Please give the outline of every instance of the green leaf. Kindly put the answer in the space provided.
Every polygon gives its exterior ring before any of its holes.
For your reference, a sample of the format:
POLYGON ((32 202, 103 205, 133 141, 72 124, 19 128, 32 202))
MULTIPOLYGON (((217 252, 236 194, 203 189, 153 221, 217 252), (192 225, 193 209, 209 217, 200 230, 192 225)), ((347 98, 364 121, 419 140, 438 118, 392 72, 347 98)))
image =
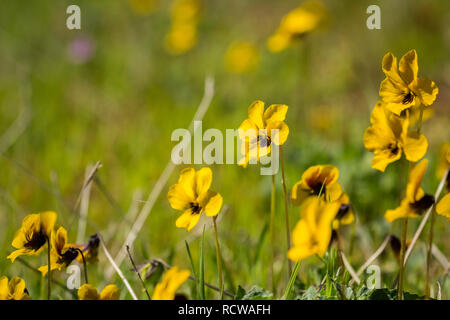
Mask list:
POLYGON ((242 297, 242 300, 268 300, 272 299, 273 295, 272 293, 256 285, 251 287, 249 291, 242 297))
POLYGON ((243 298, 246 294, 246 292, 244 288, 239 285, 238 284, 238 288, 235 296, 235 300, 242 300, 243 298))
MULTIPOLYGON (((375 289, 369 297, 369 300, 397 300, 397 291, 396 289, 392 289, 383 288, 381 289, 375 289)), ((404 300, 423 300, 424 298, 423 296, 419 296, 415 294, 409 293, 405 291, 403 292, 404 298, 404 300)))
POLYGON ((298 261, 295 266, 293 270, 286 289, 284 294, 282 298, 284 300, 291 300, 292 298, 292 288, 294 287, 295 281, 297 277, 298 272, 300 265, 300 261, 298 261))

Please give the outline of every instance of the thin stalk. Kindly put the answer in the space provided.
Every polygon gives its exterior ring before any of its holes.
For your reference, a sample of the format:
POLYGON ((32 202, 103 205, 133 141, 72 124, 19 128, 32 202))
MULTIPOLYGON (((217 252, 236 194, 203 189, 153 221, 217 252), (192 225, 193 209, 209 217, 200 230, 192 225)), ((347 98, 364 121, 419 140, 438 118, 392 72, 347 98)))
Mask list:
POLYGON ((433 231, 434 226, 435 216, 434 210, 432 210, 431 215, 430 228, 429 235, 428 250, 427 254, 426 271, 426 275, 425 294, 425 298, 427 301, 430 297, 430 273, 431 259, 433 243, 434 229, 433 231))
POLYGON ((48 300, 51 300, 51 266, 50 259, 51 247, 49 237, 47 237, 48 251, 48 300))
POLYGON ((423 119, 424 106, 422 105, 420 105, 420 111, 418 125, 417 130, 417 132, 420 136, 421 132, 423 119))
POLYGON ((275 278, 274 271, 275 249, 275 233, 274 226, 275 208, 276 190, 275 179, 275 175, 272 175, 272 187, 271 196, 270 217, 270 222, 271 244, 271 261, 270 265, 271 275, 272 287, 272 291, 275 292, 275 278))
POLYGON ((215 236, 216 252, 217 265, 219 281, 220 295, 220 299, 223 300, 224 290, 223 280, 222 265, 222 259, 219 242, 218 238, 218 234, 216 220, 216 216, 214 216, 213 219, 213 223, 215 236))
MULTIPOLYGON (((288 198, 286 185, 285 178, 284 164, 282 146, 280 146, 280 160, 281 164, 282 182, 283 191, 284 197, 285 215, 286 233, 287 249, 289 252, 290 246, 291 248, 290 229, 289 219, 288 206, 288 198)), ((291 260, 288 260, 288 267, 289 277, 292 273, 292 265, 291 260)))
MULTIPOLYGON (((408 216, 403 219, 402 227, 401 248, 400 257, 400 261, 404 261, 406 246, 407 229, 408 223, 408 216)), ((398 288, 398 300, 402 300, 403 296, 403 288, 404 274, 404 270, 406 266, 404 264, 400 263, 399 277, 398 288)))
POLYGON ((147 289, 145 283, 142 278, 141 275, 136 266, 133 259, 128 245, 126 245, 126 251, 127 249, 128 256, 130 260, 134 270, 138 276, 139 279, 147 296, 150 301, 151 299, 151 298, 147 289))
POLYGON ((86 262, 85 257, 82 250, 78 248, 75 248, 80 254, 82 258, 84 270, 85 278, 85 282, 86 284, 90 283, 88 281, 88 279, 87 265, 86 262))

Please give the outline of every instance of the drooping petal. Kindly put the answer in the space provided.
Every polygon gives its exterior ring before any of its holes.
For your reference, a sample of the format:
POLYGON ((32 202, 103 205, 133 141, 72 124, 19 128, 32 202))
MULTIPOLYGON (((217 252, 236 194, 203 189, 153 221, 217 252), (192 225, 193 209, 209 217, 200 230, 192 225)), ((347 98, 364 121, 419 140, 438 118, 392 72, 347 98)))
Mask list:
POLYGON ((423 193, 419 193, 420 186, 426 171, 428 165, 428 161, 429 160, 425 159, 413 167, 409 175, 409 180, 407 186, 406 192, 406 196, 409 202, 413 203, 419 200, 423 195, 423 193))
POLYGON ((411 50, 405 54, 400 60, 399 65, 399 71, 400 75, 402 78, 406 83, 406 84, 410 84, 415 80, 417 79, 418 69, 418 60, 416 50, 411 50))
POLYGON ((387 210, 385 214, 385 219, 389 222, 391 222, 397 219, 406 217, 413 218, 418 216, 410 207, 408 200, 406 199, 407 198, 403 199, 400 206, 395 209, 391 210, 387 210))
POLYGON ((417 162, 425 156, 428 146, 428 142, 426 137, 422 134, 418 135, 416 131, 409 131, 406 136, 403 147, 406 159, 412 162, 417 162))
POLYGON ((287 138, 289 134, 289 128, 284 122, 280 121, 276 121, 274 122, 269 122, 268 126, 267 127, 267 132, 271 139, 271 141, 277 145, 283 145, 287 139, 287 138))
POLYGON ((417 90, 420 97, 421 102, 426 106, 433 104, 436 99, 439 90, 436 84, 432 81, 426 78, 419 78, 417 84, 416 92, 417 90))
POLYGON ((214 191, 209 190, 203 194, 199 199, 200 206, 205 209, 204 210, 206 215, 212 217, 212 216, 216 216, 219 212, 222 206, 223 200, 222 196, 218 193, 214 191))
POLYGON ((200 169, 200 170, 196 172, 196 195, 197 197, 208 191, 210 187, 212 180, 212 171, 209 167, 205 167, 200 169))
POLYGON ((381 150, 375 154, 374 158, 372 160, 372 168, 376 169, 382 172, 384 172, 386 168, 389 164, 398 160, 401 158, 401 149, 400 151, 399 149, 397 153, 393 153, 388 149, 384 149, 386 150, 381 150))
POLYGON ((264 113, 264 120, 267 125, 271 122, 275 122, 284 121, 288 110, 288 106, 283 104, 271 104, 264 113))
POLYGON ((448 220, 450 220, 450 193, 448 193, 437 203, 436 208, 436 212, 441 215, 447 217, 448 220))
POLYGON ((176 221, 176 226, 179 228, 184 228, 188 231, 190 231, 197 223, 200 217, 200 213, 193 213, 191 209, 189 209, 184 212, 176 221))
POLYGON ((22 255, 34 255, 35 253, 35 251, 30 249, 25 248, 21 248, 21 249, 16 250, 11 253, 11 254, 7 256, 7 259, 10 259, 12 263, 13 262, 14 262, 16 258, 22 255))

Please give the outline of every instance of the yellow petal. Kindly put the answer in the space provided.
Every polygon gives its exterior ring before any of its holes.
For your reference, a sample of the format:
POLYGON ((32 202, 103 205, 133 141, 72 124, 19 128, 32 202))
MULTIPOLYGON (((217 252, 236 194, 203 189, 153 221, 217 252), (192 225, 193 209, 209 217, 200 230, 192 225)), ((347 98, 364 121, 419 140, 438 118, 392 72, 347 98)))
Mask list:
POLYGON ((311 193, 311 189, 310 189, 302 183, 304 182, 302 181, 298 181, 294 186, 291 193, 291 200, 294 205, 300 205, 311 193))
POLYGON ((409 175, 409 180, 407 186, 406 192, 406 196, 409 202, 413 203, 419 200, 424 194, 418 194, 419 189, 427 168, 429 160, 425 159, 413 167, 409 175))
POLYGON ((190 231, 197 223, 200 217, 200 213, 192 213, 192 210, 189 209, 184 212, 176 221, 176 226, 179 228, 184 228, 188 231, 190 231))
POLYGON ((196 178, 195 180, 196 175, 195 170, 192 168, 186 168, 181 171, 180 176, 178 182, 179 185, 181 185, 185 192, 187 196, 191 199, 195 199, 196 197, 195 193, 196 185, 195 187, 196 182, 196 178))
POLYGON ((99 299, 99 295, 97 289, 91 285, 89 284, 83 284, 78 290, 78 296, 80 300, 97 300, 99 299))
POLYGON ((44 231, 47 236, 49 236, 51 232, 52 232, 57 219, 57 215, 55 212, 51 211, 45 211, 47 212, 42 212, 40 215, 40 219, 41 227, 44 231))
POLYGON ((209 190, 209 191, 203 194, 199 200, 200 206, 205 209, 205 214, 210 217, 215 216, 219 213, 222 206, 223 200, 222 196, 218 193, 214 191, 209 190))
POLYGON ((264 128, 263 111, 264 113, 264 102, 258 100, 254 102, 253 102, 251 106, 248 109, 248 116, 251 121, 260 129, 264 128))
POLYGON ((25 295, 26 297, 27 295, 25 292, 25 287, 26 287, 24 279, 21 278, 16 276, 11 279, 9 283, 9 287, 11 288, 12 299, 15 300, 23 300, 25 295))
POLYGON ((209 167, 205 167, 200 169, 200 170, 196 172, 196 193, 197 197, 208 191, 210 187, 212 180, 212 171, 209 167))
POLYGON ((412 83, 413 81, 417 79, 418 69, 418 61, 417 54, 415 50, 411 50, 403 56, 400 60, 399 65, 399 72, 403 80, 408 84, 412 83))
POLYGON ((112 284, 108 285, 101 291, 99 298, 99 300, 118 300, 120 296, 120 294, 119 290, 116 285, 112 284))
POLYGON ((271 138, 272 142, 276 144, 277 145, 283 145, 287 139, 287 138, 289 134, 289 128, 284 122, 280 121, 276 122, 269 122, 268 126, 267 127, 267 132, 268 134, 271 138))
POLYGON ((0 279, 0 300, 4 300, 8 299, 9 293, 9 282, 7 277, 6 276, 2 276, 0 279))
POLYGON ((448 220, 450 220, 450 193, 448 193, 440 200, 436 206, 436 212, 441 215, 447 217, 448 220))
POLYGON ((409 131, 406 136, 404 143, 403 149, 405 154, 406 159, 412 162, 417 162, 425 156, 428 146, 428 142, 426 137, 422 134, 418 135, 416 131, 409 131))
POLYGON ((288 106, 283 104, 271 104, 264 113, 264 120, 267 125, 269 122, 273 122, 284 121, 288 110, 288 106))
POLYGON ((395 56, 391 53, 390 52, 384 55, 382 62, 382 69, 385 74, 391 81, 397 85, 402 84, 404 84, 403 79, 399 76, 397 68, 397 60, 395 56))
POLYGON ((168 193, 168 199, 169 203, 173 209, 178 210, 185 210, 189 208, 190 207, 190 203, 194 201, 195 199, 190 197, 186 194, 185 189, 179 184, 175 184, 170 187, 168 193))
POLYGON ((9 256, 8 254, 7 259, 10 259, 12 263, 13 262, 14 262, 16 258, 22 255, 34 255, 34 250, 26 249, 27 248, 24 248, 13 251, 9 256))
POLYGON ((387 210, 385 214, 385 219, 389 222, 391 222, 397 219, 406 217, 413 218, 417 217, 418 215, 410 208, 409 203, 407 199, 403 199, 400 206, 393 210, 387 210))
POLYGON ((433 104, 436 99, 439 90, 435 83, 432 81, 428 79, 424 78, 419 78, 417 84, 416 92, 417 90, 420 97, 421 102, 426 106, 433 104))
POLYGON ((382 150, 379 152, 377 152, 372 160, 372 168, 376 169, 382 172, 384 172, 387 166, 391 163, 396 161, 401 158, 401 150, 399 150, 396 154, 391 152, 391 150, 387 149, 386 150, 382 150))

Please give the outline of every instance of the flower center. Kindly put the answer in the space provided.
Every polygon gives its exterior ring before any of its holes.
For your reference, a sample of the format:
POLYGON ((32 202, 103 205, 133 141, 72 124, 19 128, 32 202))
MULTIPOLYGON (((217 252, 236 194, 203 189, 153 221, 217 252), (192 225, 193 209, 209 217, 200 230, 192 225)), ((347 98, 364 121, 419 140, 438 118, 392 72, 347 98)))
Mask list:
POLYGON ((411 204, 410 205, 417 214, 421 215, 425 212, 424 211, 431 207, 434 203, 435 201, 433 196, 431 195, 426 194, 419 200, 411 204))
POLYGON ((412 91, 409 91, 404 97, 402 101, 402 103, 406 105, 407 104, 411 103, 413 100, 415 95, 414 94, 412 91))
POLYGON ((267 136, 261 135, 259 135, 258 138, 259 143, 260 147, 266 147, 270 145, 271 143, 271 138, 267 136))
POLYGON ((47 237, 44 231, 40 230, 39 232, 33 232, 31 236, 28 232, 25 236, 27 243, 25 243, 24 247, 30 249, 37 250, 43 246, 46 242, 47 241, 47 237))
POLYGON ((57 262, 57 263, 62 264, 69 265, 78 255, 78 251, 74 248, 70 248, 60 256, 57 262))
POLYGON ((199 204, 195 202, 191 202, 190 205, 191 210, 192 208, 192 214, 199 214, 201 210, 201 208, 199 204))
POLYGON ((399 148, 397 144, 395 143, 390 143, 388 146, 388 148, 391 152, 391 154, 396 155, 398 154, 399 150, 399 148))

